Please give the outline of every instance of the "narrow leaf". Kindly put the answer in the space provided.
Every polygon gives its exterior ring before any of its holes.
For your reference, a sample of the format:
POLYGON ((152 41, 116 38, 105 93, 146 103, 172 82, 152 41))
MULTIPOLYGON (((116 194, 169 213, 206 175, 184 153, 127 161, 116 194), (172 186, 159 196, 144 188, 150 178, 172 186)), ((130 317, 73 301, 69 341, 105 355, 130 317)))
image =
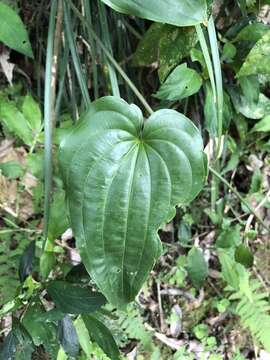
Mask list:
POLYGON ((21 282, 25 282, 23 281, 32 273, 33 267, 33 262, 35 255, 35 241, 32 241, 29 245, 25 250, 20 259, 19 270, 19 277, 21 282))
POLYGON ((59 340, 66 354, 72 358, 77 358, 77 356, 79 352, 79 345, 77 333, 72 321, 72 320, 69 315, 66 315, 63 319, 59 321, 58 328, 58 332, 59 340))
POLYGON ((84 315, 83 318, 84 323, 87 329, 92 340, 96 342, 109 358, 113 360, 119 360, 120 358, 120 354, 118 348, 114 339, 109 329, 99 320, 95 317, 90 315, 84 315))
POLYGON ((208 275, 208 265, 205 260, 203 254, 202 250, 196 247, 193 247, 189 252, 187 258, 187 268, 188 274, 192 283, 195 288, 199 289, 203 284, 208 275))

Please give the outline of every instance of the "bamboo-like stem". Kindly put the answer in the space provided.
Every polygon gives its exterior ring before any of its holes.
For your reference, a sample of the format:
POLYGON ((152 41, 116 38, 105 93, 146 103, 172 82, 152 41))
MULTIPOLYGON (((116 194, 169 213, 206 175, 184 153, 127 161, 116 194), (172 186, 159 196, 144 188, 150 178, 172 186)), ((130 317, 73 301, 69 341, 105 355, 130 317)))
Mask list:
POLYGON ((68 5, 66 4, 66 0, 64 0, 64 20, 66 32, 65 33, 67 38, 71 53, 74 67, 77 78, 82 94, 84 102, 85 107, 87 107, 90 102, 90 98, 88 90, 86 81, 82 68, 79 56, 78 55, 74 38, 70 15, 68 5))
POLYGON ((46 58, 45 81, 44 109, 44 124, 45 144, 44 142, 45 150, 45 154, 44 171, 45 175, 44 186, 45 197, 44 202, 44 235, 43 250, 47 240, 48 235, 49 221, 50 205, 52 182, 52 137, 54 118, 54 104, 53 102, 55 97, 52 93, 54 88, 52 86, 55 82, 53 78, 56 75, 53 72, 53 64, 56 65, 54 58, 54 38, 56 25, 55 24, 55 18, 57 11, 57 0, 52 0, 51 5, 47 46, 46 58))
MULTIPOLYGON (((106 47, 108 52, 113 56, 113 52, 112 50, 110 37, 108 24, 106 10, 104 3, 100 1, 98 1, 99 16, 100 20, 102 36, 102 39, 106 47)), ((120 97, 120 93, 118 83, 117 77, 114 66, 105 58, 105 62, 108 67, 109 74, 112 92, 114 96, 116 96, 120 97)))
MULTIPOLYGON (((112 64, 126 82, 137 97, 150 115, 154 112, 150 106, 138 89, 118 63, 113 57, 107 49, 106 47, 98 36, 95 32, 85 20, 71 0, 68 0, 71 7, 74 12, 82 22, 88 29, 88 30, 92 35, 93 39, 94 39, 112 64)), ((85 44, 86 44, 89 51, 90 51, 90 47, 86 40, 83 40, 85 44)))

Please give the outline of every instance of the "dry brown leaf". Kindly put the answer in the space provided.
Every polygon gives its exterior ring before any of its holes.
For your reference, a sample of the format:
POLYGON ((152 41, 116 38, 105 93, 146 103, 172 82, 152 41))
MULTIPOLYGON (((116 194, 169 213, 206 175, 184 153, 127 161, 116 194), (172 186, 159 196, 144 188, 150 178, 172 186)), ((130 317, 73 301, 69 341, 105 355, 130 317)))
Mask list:
POLYGON ((4 47, 0 55, 0 64, 3 71, 10 85, 12 86, 13 72, 15 66, 16 65, 10 62, 9 63, 10 51, 4 47))

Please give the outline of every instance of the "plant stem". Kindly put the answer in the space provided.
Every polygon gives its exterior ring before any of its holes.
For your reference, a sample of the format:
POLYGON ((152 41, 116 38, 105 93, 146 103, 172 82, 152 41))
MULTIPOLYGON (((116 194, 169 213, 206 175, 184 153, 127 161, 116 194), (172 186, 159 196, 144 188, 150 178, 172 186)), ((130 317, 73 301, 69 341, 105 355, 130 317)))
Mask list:
POLYGON ((52 87, 51 87, 53 75, 53 59, 54 45, 55 23, 55 18, 57 10, 57 0, 52 0, 51 5, 47 46, 46 58, 45 81, 44 109, 44 124, 45 144, 44 142, 45 150, 45 157, 44 170, 45 174, 44 185, 45 198, 44 203, 44 236, 43 249, 44 249, 48 234, 49 223, 50 203, 52 183, 52 141, 53 119, 53 110, 54 106, 53 101, 54 96, 52 96, 52 87))
MULTIPOLYGON (((98 5, 100 22, 101 28, 102 38, 106 47, 108 52, 113 56, 113 55, 110 38, 107 16, 105 5, 100 1, 98 1, 98 5)), ((105 62, 108 67, 109 74, 111 85, 113 95, 116 96, 120 97, 120 93, 116 74, 115 69, 107 59, 105 57, 105 62)))
MULTIPOLYGON (((93 78, 94 90, 94 97, 96 100, 99 96, 98 79, 98 73, 97 66, 96 61, 97 63, 97 57, 96 50, 94 45, 94 41, 91 34, 88 29, 88 25, 87 28, 84 23, 84 26, 88 32, 88 39, 90 44, 92 61, 93 78)), ((85 12, 85 16, 87 23, 91 27, 93 26, 92 22, 91 9, 91 5, 89 0, 83 0, 84 8, 85 12)))
POLYGON ((210 166, 209 167, 209 171, 230 189, 237 197, 249 210, 256 218, 265 229, 269 232, 269 228, 268 227, 264 222, 257 214, 255 210, 239 193, 227 180, 214 169, 210 166))
POLYGON ((64 19, 66 31, 65 33, 67 38, 71 53, 72 57, 72 59, 76 74, 83 98, 85 107, 87 107, 90 102, 90 98, 89 95, 86 81, 82 68, 79 56, 78 55, 74 38, 70 14, 69 9, 66 3, 66 0, 64 0, 64 19))

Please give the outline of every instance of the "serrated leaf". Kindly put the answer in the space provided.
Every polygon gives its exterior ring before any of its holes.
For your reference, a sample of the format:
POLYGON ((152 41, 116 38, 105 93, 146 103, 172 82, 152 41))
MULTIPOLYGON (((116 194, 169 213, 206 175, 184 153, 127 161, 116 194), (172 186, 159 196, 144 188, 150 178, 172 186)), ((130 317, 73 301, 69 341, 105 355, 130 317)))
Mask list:
POLYGON ((40 109, 38 103, 34 100, 32 96, 29 95, 25 96, 24 101, 22 107, 22 112, 28 124, 32 131, 36 134, 41 130, 41 124, 42 118, 40 109))
POLYGON ((270 73, 270 30, 264 34, 264 35, 255 45, 251 50, 242 66, 239 71, 237 75, 238 78, 242 76, 256 75, 260 74, 265 75, 270 73))
POLYGON ((59 159, 67 194, 71 223, 84 264, 93 279, 110 302, 119 307, 124 306, 135 298, 161 251, 161 244, 157 231, 166 222, 170 221, 175 213, 175 206, 189 203, 202 189, 206 174, 202 141, 199 131, 192 122, 183 115, 173 110, 159 110, 150 117, 144 125, 141 111, 134 105, 129 105, 124 101, 116 97, 104 97, 92 103, 88 111, 61 144, 59 159))
POLYGON ((204 282, 208 275, 208 265, 205 260, 201 249, 197 247, 193 247, 189 252, 187 258, 187 267, 188 275, 194 287, 198 289, 202 286, 204 282))
POLYGON ((116 343, 109 329, 99 320, 95 317, 90 315, 83 315, 82 319, 87 329, 92 340, 96 342, 108 357, 113 360, 119 360, 120 358, 120 354, 116 343))
POLYGON ((186 62, 176 67, 166 80, 161 86, 157 93, 154 96, 159 99, 166 100, 181 100, 192 95, 196 93, 200 90, 202 84, 202 80, 199 74, 195 70, 188 68, 186 62))
POLYGON ((158 2, 155 0, 139 0, 135 1, 131 0, 101 0, 106 4, 115 10, 122 13, 139 17, 157 22, 166 23, 178 26, 190 26, 201 23, 206 20, 206 4, 205 0, 159 0, 158 2))
POLYGON ((9 47, 31 58, 33 58, 32 48, 31 47, 26 29, 21 19, 13 9, 7 5, 0 1, 0 20, 1 18, 0 27, 0 41, 9 47))
POLYGON ((33 140, 32 132, 28 125, 26 120, 21 112, 17 108, 14 102, 8 101, 0 97, 0 122, 4 123, 4 124, 8 129, 11 132, 21 139, 26 145, 31 145, 33 140))
POLYGON ((64 313, 75 314, 80 314, 93 312, 100 308, 106 301, 102 294, 92 291, 88 288, 79 287, 64 281, 53 281, 48 284, 47 290, 49 294, 52 298, 59 310, 64 313))

